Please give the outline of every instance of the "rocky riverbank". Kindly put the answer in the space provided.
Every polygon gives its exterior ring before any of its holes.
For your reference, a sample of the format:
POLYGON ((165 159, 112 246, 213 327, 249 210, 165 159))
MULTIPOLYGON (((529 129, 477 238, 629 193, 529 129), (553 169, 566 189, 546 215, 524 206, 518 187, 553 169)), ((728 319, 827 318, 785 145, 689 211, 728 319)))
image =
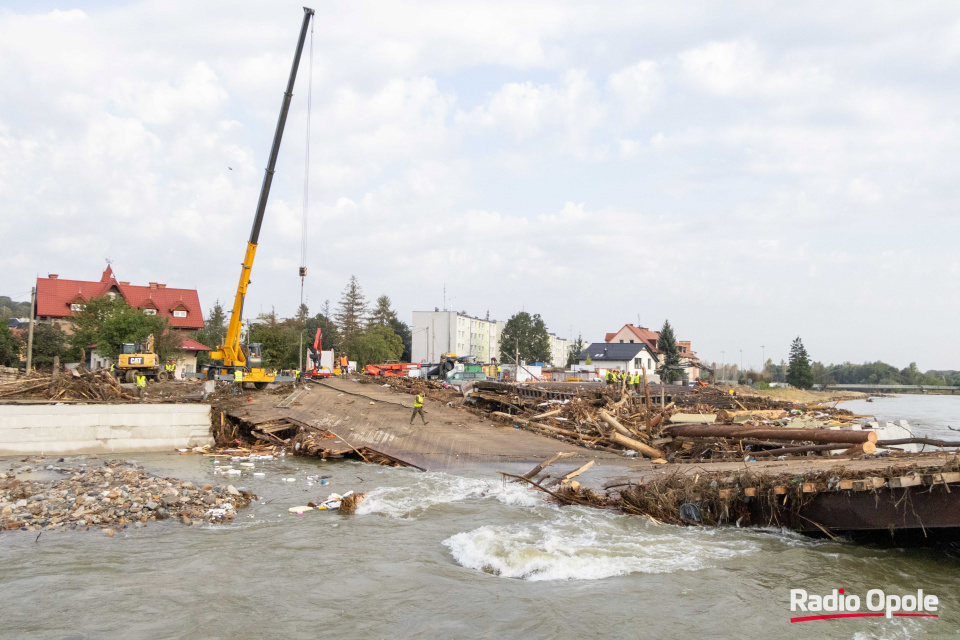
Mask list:
POLYGON ((54 530, 104 528, 109 535, 128 526, 143 526, 148 522, 175 518, 188 525, 198 521, 219 522, 234 520, 237 509, 247 506, 257 496, 232 486, 218 487, 209 484, 198 486, 191 482, 172 478, 163 478, 149 474, 142 467, 127 461, 113 461, 63 464, 59 463, 42 466, 16 465, 0 475, 0 532, 12 530, 54 530))

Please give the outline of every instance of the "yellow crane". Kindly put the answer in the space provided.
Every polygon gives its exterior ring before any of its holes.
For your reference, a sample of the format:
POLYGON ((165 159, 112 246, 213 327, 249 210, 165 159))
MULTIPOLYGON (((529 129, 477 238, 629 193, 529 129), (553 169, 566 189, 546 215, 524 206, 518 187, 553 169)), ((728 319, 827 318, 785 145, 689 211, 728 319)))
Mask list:
POLYGON ((245 297, 248 287, 260 231, 272 181, 289 106, 309 23, 314 15, 314 10, 304 6, 304 16, 293 62, 283 99, 269 158, 262 185, 254 222, 245 252, 238 286, 224 343, 210 353, 211 362, 205 371, 207 379, 214 379, 220 376, 232 380, 235 371, 243 370, 243 382, 253 382, 259 389, 276 380, 274 376, 262 367, 262 345, 258 343, 242 345, 240 341, 242 315, 245 297))

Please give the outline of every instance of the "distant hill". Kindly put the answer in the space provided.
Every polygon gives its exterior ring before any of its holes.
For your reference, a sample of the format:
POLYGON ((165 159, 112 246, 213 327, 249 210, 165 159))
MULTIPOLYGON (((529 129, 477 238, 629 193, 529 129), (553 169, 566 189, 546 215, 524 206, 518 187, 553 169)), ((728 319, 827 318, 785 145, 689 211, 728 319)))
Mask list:
POLYGON ((11 318, 18 318, 29 317, 30 313, 30 301, 18 302, 6 296, 0 296, 0 319, 5 320, 11 318))

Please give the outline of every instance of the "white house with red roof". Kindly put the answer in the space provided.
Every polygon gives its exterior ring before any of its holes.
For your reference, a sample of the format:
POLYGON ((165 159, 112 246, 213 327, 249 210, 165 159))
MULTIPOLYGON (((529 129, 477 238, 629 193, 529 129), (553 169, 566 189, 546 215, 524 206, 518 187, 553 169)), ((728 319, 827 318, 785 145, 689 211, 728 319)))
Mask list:
MULTIPOLYGON (((71 317, 89 301, 103 296, 122 297, 130 307, 142 310, 146 315, 160 315, 168 319, 172 328, 184 332, 201 329, 205 326, 197 290, 172 288, 164 284, 152 282, 145 286, 117 280, 109 264, 98 281, 87 281, 62 279, 56 274, 49 274, 47 278, 38 278, 36 282, 36 320, 56 323, 69 333, 72 328, 71 317)), ((200 351, 210 351, 209 347, 184 336, 182 349, 185 355, 177 364, 177 374, 195 371, 197 355, 200 351)), ((90 366, 94 368, 109 363, 92 352, 90 366)))

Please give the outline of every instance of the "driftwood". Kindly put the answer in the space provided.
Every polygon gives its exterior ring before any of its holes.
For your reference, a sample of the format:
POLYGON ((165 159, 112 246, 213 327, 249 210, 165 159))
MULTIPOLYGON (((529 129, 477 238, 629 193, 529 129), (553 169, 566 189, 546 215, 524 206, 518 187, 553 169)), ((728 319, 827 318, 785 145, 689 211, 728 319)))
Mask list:
POLYGON ((559 484, 564 484, 570 482, 575 477, 583 473, 595 465, 595 461, 592 460, 573 471, 560 478, 558 478, 547 484, 546 486, 553 486, 559 484))
POLYGON ((600 410, 598 413, 599 417, 609 426, 626 437, 632 438, 635 436, 632 432, 622 425, 611 415, 605 411, 600 410))
POLYGON ((561 409, 555 409, 532 417, 531 420, 537 420, 558 415, 561 413, 561 409))
POLYGON ((533 477, 540 473, 547 467, 551 465, 558 460, 576 455, 574 452, 562 452, 539 464, 522 476, 523 478, 528 479, 533 477))
POLYGON ((877 445, 869 442, 860 443, 848 448, 848 443, 824 444, 789 447, 749 452, 749 456, 761 457, 786 455, 813 452, 837 450, 844 450, 843 455, 872 454, 876 452, 877 445))
POLYGON ((858 444, 864 442, 877 443, 877 434, 872 431, 764 427, 764 428, 736 425, 696 424, 670 425, 663 429, 663 433, 675 437, 680 436, 691 437, 758 438, 779 441, 807 441, 817 443, 841 443, 858 444))
POLYGON ((912 437, 914 438, 893 439, 889 440, 877 441, 876 444, 879 447, 887 447, 908 444, 923 444, 938 447, 949 448, 960 447, 960 441, 947 441, 936 439, 921 437, 912 437))
POLYGON ((632 449, 645 456, 651 458, 663 458, 664 454, 659 450, 636 440, 622 435, 614 431, 607 436, 608 440, 627 448, 632 449))

